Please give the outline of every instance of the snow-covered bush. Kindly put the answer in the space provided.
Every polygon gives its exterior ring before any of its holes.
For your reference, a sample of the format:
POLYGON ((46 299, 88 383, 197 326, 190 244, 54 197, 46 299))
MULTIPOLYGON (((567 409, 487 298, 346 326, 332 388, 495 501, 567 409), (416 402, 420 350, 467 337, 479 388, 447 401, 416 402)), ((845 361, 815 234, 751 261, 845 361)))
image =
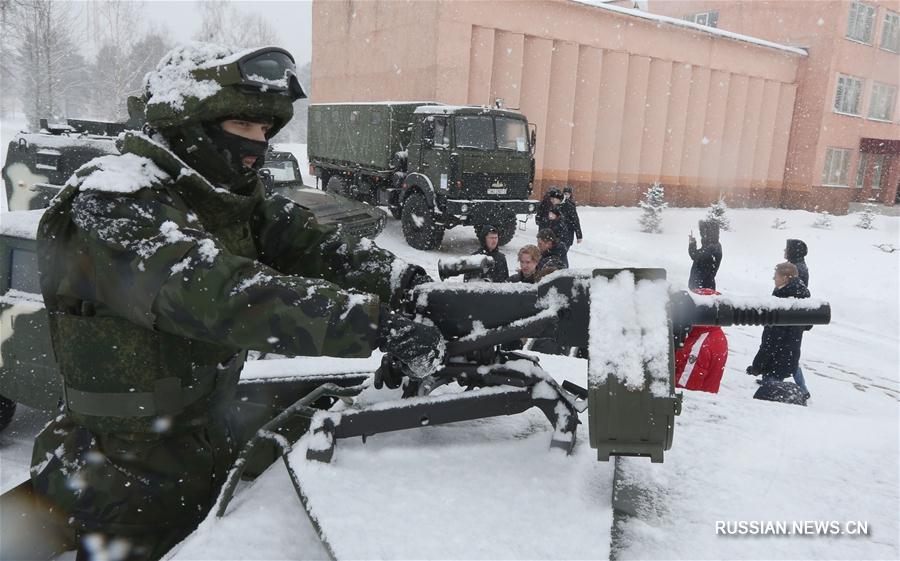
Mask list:
POLYGON ((728 208, 723 198, 720 197, 720 199, 709 207, 706 219, 716 222, 721 230, 730 231, 730 220, 727 215, 728 208))
POLYGON ((862 229, 875 229, 874 223, 875 215, 874 209, 875 205, 871 203, 866 203, 863 205, 863 209, 859 214, 859 218, 856 226, 862 229))
POLYGON ((829 212, 825 211, 817 212, 817 217, 812 226, 817 228, 826 229, 832 229, 832 216, 829 212))
POLYGON ((786 226, 787 222, 779 217, 776 217, 773 222, 772 226, 770 226, 774 229, 778 230, 782 230, 786 228, 786 226))
POLYGON ((642 231, 650 233, 661 233, 662 213, 668 205, 664 200, 664 188, 661 184, 657 182, 648 187, 639 205, 643 212, 639 219, 640 226, 642 231))

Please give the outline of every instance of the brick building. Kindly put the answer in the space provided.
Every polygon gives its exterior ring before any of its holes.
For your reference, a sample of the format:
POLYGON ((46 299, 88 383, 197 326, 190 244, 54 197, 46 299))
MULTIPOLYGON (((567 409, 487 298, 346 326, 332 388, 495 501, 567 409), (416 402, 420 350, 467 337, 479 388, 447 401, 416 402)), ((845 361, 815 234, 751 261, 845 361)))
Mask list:
MULTIPOLYGON (((826 207, 839 212, 850 198, 831 195, 838 190, 805 183, 816 163, 798 160, 792 155, 822 141, 843 149, 826 135, 811 135, 815 123, 797 123, 802 90, 810 59, 805 48, 711 27, 709 23, 725 26, 727 13, 720 10, 718 21, 686 22, 679 7, 677 19, 623 7, 631 3, 585 0, 428 2, 315 0, 313 7, 312 102, 431 99, 452 104, 491 104, 501 98, 507 107, 518 108, 538 127, 537 182, 538 192, 553 184, 572 184, 580 202, 608 205, 634 205, 647 185, 659 181, 666 185, 667 198, 676 205, 704 205, 724 194, 734 206, 814 205, 822 188, 826 207)), ((896 158, 875 158, 893 146, 890 142, 866 141, 872 169, 892 170, 896 158)), ((840 181, 846 152, 829 152, 829 164, 840 181)), ((879 130, 864 137, 883 140, 897 137, 879 130)), ((880 84, 897 84, 897 80, 882 78, 880 84)), ((872 120, 873 126, 897 126, 872 120)))

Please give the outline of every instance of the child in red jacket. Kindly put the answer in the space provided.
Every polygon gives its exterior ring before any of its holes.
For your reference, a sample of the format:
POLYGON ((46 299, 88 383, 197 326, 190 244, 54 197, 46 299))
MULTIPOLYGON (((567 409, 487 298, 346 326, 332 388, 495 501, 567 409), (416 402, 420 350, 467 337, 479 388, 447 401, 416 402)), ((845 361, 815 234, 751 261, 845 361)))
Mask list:
MULTIPOLYGON (((682 347, 676 350, 675 357, 675 374, 676 386, 684 389, 714 393, 718 392, 728 353, 728 344, 724 333, 720 327, 711 326, 709 327, 694 327, 687 336, 682 347)), ((715 290, 704 288, 694 290, 695 293, 703 295, 720 295, 715 290)))

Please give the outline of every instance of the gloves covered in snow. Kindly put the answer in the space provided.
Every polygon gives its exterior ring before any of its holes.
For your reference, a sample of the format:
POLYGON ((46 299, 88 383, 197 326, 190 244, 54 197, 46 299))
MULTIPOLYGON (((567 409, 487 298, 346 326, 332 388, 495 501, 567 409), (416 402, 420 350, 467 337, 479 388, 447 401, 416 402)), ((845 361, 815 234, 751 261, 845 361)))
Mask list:
POLYGON ((435 326, 415 321, 401 314, 391 311, 388 307, 382 306, 379 320, 378 339, 378 345, 380 349, 401 363, 406 374, 415 377, 422 377, 432 374, 439 367, 445 351, 445 342, 439 329, 435 326))

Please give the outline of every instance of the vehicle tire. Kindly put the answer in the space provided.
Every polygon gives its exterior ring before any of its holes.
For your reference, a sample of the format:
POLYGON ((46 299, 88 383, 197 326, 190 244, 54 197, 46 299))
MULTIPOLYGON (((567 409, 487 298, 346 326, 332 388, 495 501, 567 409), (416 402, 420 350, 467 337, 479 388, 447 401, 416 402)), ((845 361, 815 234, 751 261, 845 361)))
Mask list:
POLYGON ((400 195, 400 191, 395 191, 393 195, 390 198, 388 206, 391 216, 395 219, 400 220, 402 217, 402 207, 399 202, 400 195))
POLYGON ((16 409, 17 403, 12 400, 0 395, 0 432, 7 427, 13 418, 16 409))
POLYGON ((417 192, 410 195, 403 205, 401 218, 403 234, 408 244, 415 249, 430 250, 439 247, 443 239, 444 229, 442 225, 436 223, 435 211, 430 206, 422 193, 417 192))
POLYGON ((341 176, 333 176, 328 179, 325 190, 330 193, 345 197, 350 198, 349 181, 341 176))
POLYGON ((502 246, 510 242, 514 237, 517 227, 518 220, 515 214, 504 216, 497 226, 499 233, 499 245, 502 246))

